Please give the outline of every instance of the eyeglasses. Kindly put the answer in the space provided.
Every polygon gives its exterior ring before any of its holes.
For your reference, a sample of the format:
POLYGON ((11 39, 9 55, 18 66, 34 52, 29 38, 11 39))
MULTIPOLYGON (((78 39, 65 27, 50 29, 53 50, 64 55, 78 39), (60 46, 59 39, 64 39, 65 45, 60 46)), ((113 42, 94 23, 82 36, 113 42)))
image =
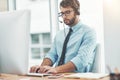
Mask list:
POLYGON ((65 16, 69 16, 70 14, 73 10, 69 10, 67 11, 58 13, 58 17, 63 17, 65 14, 65 16))

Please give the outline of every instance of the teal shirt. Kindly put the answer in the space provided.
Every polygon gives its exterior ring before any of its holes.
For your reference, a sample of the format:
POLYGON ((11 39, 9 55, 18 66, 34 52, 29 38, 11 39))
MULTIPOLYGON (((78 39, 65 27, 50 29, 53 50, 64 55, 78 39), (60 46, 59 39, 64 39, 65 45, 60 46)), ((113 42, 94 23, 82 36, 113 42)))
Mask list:
MULTIPOLYGON (((74 72, 87 72, 91 71, 91 70, 93 63, 95 53, 96 43, 96 34, 94 30, 86 25, 84 25, 81 21, 74 26, 72 26, 72 29, 73 31, 67 44, 66 52, 65 56, 65 60, 64 62, 66 63, 70 61, 75 65, 76 69, 74 72)), ((46 54, 45 58, 49 58, 54 63, 52 64, 56 63, 56 67, 57 66, 61 56, 63 45, 65 38, 66 37, 65 34, 67 35, 70 27, 66 27, 68 28, 65 28, 65 33, 64 30, 60 30, 56 35, 54 41, 54 42, 51 47, 50 51, 46 54)))

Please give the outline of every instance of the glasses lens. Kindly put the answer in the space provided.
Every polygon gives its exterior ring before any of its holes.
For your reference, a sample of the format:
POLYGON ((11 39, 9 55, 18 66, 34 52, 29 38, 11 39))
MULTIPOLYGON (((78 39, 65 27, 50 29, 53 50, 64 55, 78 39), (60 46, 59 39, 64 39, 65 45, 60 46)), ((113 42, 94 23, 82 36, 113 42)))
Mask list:
POLYGON ((67 16, 72 12, 72 10, 68 10, 68 11, 58 13, 58 17, 60 17, 64 15, 67 16))

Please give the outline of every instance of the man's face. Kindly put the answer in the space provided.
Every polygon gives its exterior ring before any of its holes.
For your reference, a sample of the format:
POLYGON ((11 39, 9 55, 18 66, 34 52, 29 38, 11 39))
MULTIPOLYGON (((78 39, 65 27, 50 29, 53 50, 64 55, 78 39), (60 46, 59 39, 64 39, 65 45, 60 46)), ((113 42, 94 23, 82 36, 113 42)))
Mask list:
POLYGON ((60 13, 61 17, 62 17, 65 24, 70 26, 74 24, 75 23, 76 15, 74 11, 71 7, 67 7, 67 8, 60 7, 61 12, 60 13))

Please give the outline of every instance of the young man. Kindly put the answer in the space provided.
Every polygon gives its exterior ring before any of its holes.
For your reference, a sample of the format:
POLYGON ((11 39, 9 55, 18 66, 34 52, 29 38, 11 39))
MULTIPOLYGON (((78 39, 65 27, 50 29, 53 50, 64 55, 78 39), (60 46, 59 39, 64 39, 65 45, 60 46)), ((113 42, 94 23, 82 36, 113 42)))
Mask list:
POLYGON ((68 25, 68 28, 65 28, 65 33, 64 30, 62 30, 57 33, 55 37, 54 42, 49 52, 48 53, 45 57, 41 65, 39 66, 33 66, 31 67, 30 72, 50 73, 54 73, 71 72, 89 72, 91 70, 93 63, 95 53, 96 43, 96 36, 95 31, 90 28, 86 25, 84 25, 81 21, 79 17, 80 13, 80 4, 78 0, 62 0, 60 4, 60 8, 61 12, 59 13, 60 17, 62 17, 65 24, 68 25), (51 67, 54 65, 55 63, 55 67, 51 67), (69 34, 69 39, 68 37, 69 34), (69 30, 70 28, 70 32, 69 30))

